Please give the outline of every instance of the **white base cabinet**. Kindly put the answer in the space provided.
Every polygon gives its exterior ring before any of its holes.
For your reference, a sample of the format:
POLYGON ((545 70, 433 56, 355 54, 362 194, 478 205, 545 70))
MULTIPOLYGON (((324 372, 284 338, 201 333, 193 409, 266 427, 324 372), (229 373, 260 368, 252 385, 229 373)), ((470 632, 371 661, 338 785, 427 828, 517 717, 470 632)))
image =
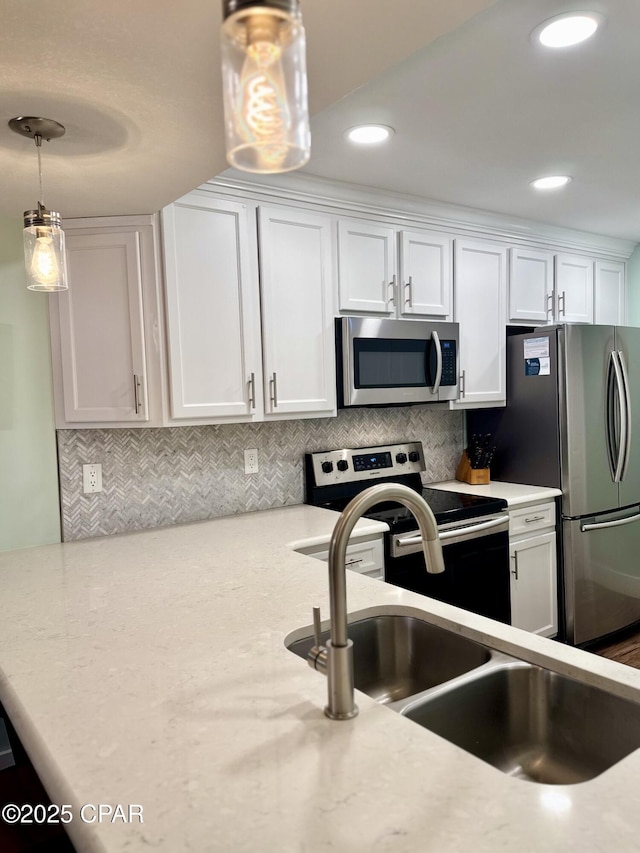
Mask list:
POLYGON ((511 614, 513 626, 547 637, 554 637, 558 631, 557 555, 556 550, 555 505, 552 501, 510 511, 510 568, 511 614))
MULTIPOLYGON (((379 580, 384 580, 384 551, 382 534, 360 538, 352 537, 347 547, 345 565, 347 569, 379 580)), ((323 561, 328 562, 329 552, 328 546, 313 547, 296 549, 301 553, 323 561)))

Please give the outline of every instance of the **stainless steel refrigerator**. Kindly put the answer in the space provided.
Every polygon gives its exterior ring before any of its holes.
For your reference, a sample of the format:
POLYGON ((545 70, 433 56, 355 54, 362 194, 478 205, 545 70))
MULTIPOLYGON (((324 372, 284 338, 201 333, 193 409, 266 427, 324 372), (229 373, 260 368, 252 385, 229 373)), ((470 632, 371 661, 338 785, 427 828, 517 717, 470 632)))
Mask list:
POLYGON ((492 479, 561 488, 561 570, 565 637, 569 643, 584 645, 640 620, 640 329, 628 327, 568 325, 540 328, 531 333, 514 335, 507 339, 507 408, 469 413, 469 432, 492 432, 497 449, 491 468, 492 479))

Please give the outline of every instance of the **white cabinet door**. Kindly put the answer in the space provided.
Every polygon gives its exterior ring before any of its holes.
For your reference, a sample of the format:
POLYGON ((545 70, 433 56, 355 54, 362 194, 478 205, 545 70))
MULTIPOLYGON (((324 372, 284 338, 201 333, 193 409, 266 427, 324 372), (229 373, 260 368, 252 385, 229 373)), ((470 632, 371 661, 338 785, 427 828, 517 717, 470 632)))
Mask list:
POLYGON ((498 245, 487 242, 455 239, 454 320, 459 323, 461 384, 459 401, 450 403, 451 408, 467 408, 480 403, 504 403, 506 392, 506 370, 505 366, 506 336, 504 317, 504 303, 506 292, 507 249, 498 245))
POLYGON ((444 321, 452 320, 452 239, 447 235, 436 232, 418 231, 400 231, 400 276, 397 297, 398 309, 401 316, 431 317, 444 321))
POLYGON ((525 248, 512 248, 509 252, 509 299, 508 322, 540 325, 553 321, 554 259, 554 253, 525 248))
POLYGON ((595 324, 614 325, 624 325, 626 321, 625 276, 625 264, 621 262, 597 260, 595 264, 595 270, 594 291, 595 295, 594 310, 594 320, 595 324))
POLYGON ((132 226, 124 229, 66 230, 69 290, 51 297, 52 339, 56 381, 63 385, 56 392, 57 409, 61 398, 63 411, 57 413, 58 426, 84 424, 149 421, 143 307, 143 231, 132 226))
POLYGON ((511 583, 511 607, 512 625, 547 637, 555 636, 558 630, 557 613, 557 587, 556 536, 555 532, 550 532, 510 543, 511 583))
POLYGON ((394 315, 396 311, 395 300, 396 281, 395 230, 391 227, 386 227, 356 220, 341 219, 338 223, 338 263, 339 285, 339 310, 346 313, 366 312, 378 315, 394 315))
POLYGON ((592 259, 579 256, 564 254, 557 254, 556 259, 556 300, 555 313, 557 322, 564 322, 593 323, 593 271, 594 263, 592 259))
POLYGON ((333 293, 332 220, 327 216, 290 208, 259 206, 259 233, 265 388, 265 408, 267 415, 289 415, 327 416, 336 414, 336 396, 333 293))
POLYGON ((174 419, 206 418, 209 422, 218 419, 249 420, 262 417, 259 294, 256 263, 254 205, 212 198, 208 193, 195 191, 164 209, 162 215, 164 243, 168 346, 171 395, 171 414, 174 419))

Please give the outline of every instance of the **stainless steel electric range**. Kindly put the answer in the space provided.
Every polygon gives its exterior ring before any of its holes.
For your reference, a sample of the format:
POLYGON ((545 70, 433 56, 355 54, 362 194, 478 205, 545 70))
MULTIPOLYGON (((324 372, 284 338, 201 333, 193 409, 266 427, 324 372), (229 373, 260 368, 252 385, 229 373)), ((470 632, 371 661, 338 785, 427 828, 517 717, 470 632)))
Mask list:
POLYGON ((366 516, 388 523, 389 531, 385 536, 385 581, 503 622, 510 623, 509 528, 508 508, 505 500, 442 491, 422 486, 421 474, 425 469, 423 448, 419 441, 399 444, 316 452, 305 455, 305 503, 341 512, 354 496, 371 485, 382 482, 402 483, 421 493, 433 512, 437 522, 445 560, 445 573, 433 575, 426 572, 422 550, 420 533, 413 515, 402 505, 395 503, 382 504, 372 509, 366 516))

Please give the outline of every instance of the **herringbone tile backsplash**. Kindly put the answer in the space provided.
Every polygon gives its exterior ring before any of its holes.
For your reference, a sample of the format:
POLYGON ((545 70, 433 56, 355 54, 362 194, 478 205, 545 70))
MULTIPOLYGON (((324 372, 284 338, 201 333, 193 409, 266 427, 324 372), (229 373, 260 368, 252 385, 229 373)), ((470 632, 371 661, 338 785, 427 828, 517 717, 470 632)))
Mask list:
POLYGON ((423 478, 426 483, 452 478, 463 446, 463 414, 417 406, 408 408, 343 410, 334 418, 283 421, 266 423, 150 429, 61 430, 57 431, 60 477, 63 535, 66 541, 302 503, 304 498, 303 458, 306 451, 365 446, 412 440, 423 441, 427 469, 423 478), (102 463, 103 492, 89 495, 82 493, 82 464, 102 463), (244 451, 247 447, 258 449, 259 473, 244 475, 244 451))

